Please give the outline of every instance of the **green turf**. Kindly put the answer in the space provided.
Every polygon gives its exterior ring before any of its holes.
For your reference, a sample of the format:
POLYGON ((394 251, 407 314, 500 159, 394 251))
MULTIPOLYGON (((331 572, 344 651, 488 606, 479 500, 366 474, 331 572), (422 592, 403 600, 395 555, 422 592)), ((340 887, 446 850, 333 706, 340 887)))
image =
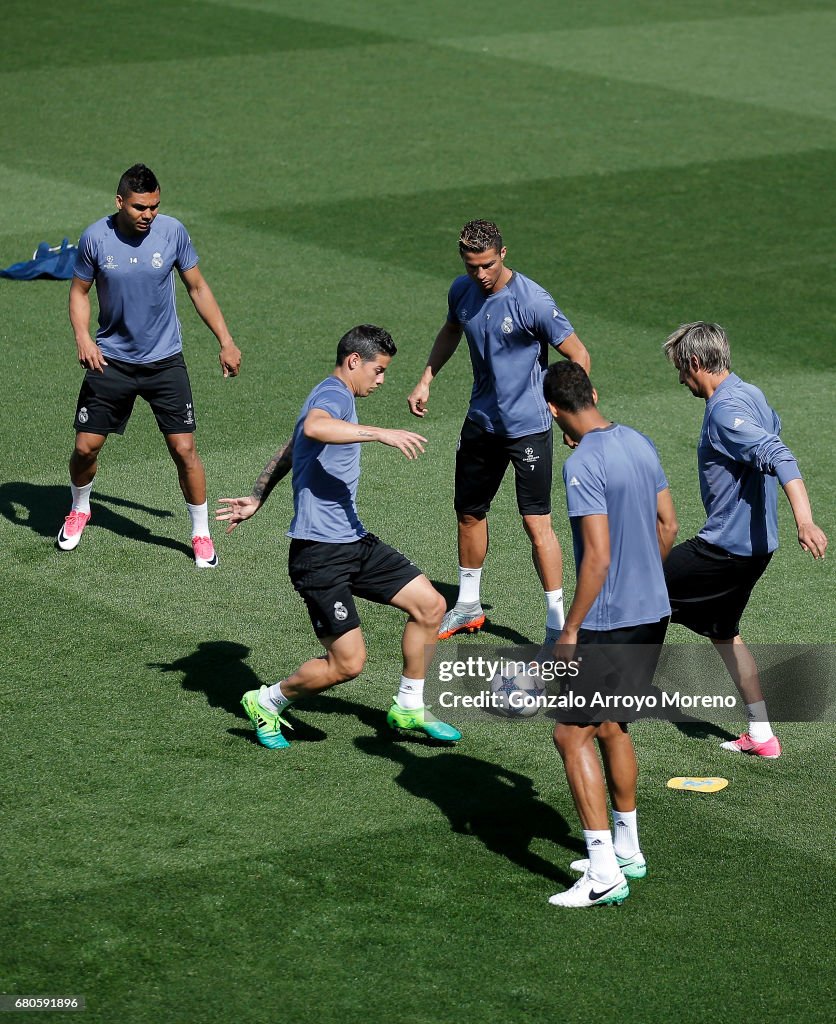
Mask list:
MULTIPOLYGON (((737 1016, 771 1022, 830 1020, 833 990, 825 965, 832 942, 833 724, 783 724, 784 757, 776 763, 737 761, 716 751, 722 726, 701 737, 660 723, 639 724, 640 813, 650 873, 620 910, 560 914, 545 899, 570 880, 565 867, 580 852, 578 824, 546 723, 468 722, 457 750, 389 737, 384 717, 398 677, 399 614, 363 604, 370 662, 359 681, 294 709, 295 743, 284 753, 259 748, 238 704, 242 691, 273 680, 317 649, 304 608, 285 577, 290 495, 284 484, 257 518, 220 542, 221 570, 195 573, 176 479, 148 409, 138 407, 126 436, 107 443, 96 485, 93 522, 77 552, 61 556, 52 543, 67 506, 66 468, 79 375, 66 314, 66 284, 0 282, 0 334, 7 385, 1 409, 0 534, 6 583, 3 626, 0 992, 85 995, 90 1022, 358 1021, 456 1024, 556 1020, 717 1021, 737 1016), (667 791, 667 778, 723 773, 731 785, 715 797, 667 791)), ((832 415, 834 230, 828 200, 836 167, 832 56, 836 5, 820 3, 527 0, 459 7, 437 0, 398 6, 373 0, 29 3, 9 0, 2 6, 0 148, 6 214, 0 221, 0 265, 26 258, 44 238, 56 243, 109 211, 120 171, 142 159, 161 177, 164 211, 184 219, 245 359, 240 379, 221 380, 213 340, 178 292, 211 497, 244 493, 289 430, 309 388, 330 371, 336 338, 357 321, 382 322, 400 345, 384 390, 359 405, 361 421, 415 428, 404 403, 445 314, 458 228, 470 217, 495 217, 505 230, 510 263, 552 290, 590 350, 603 411, 648 433, 658 444, 686 537, 702 524, 694 455, 703 405, 689 396, 659 352, 666 333, 684 319, 716 318, 730 329, 735 369, 766 391, 800 460, 820 526, 836 534, 832 415)), ((409 553, 449 596, 456 575, 451 466, 470 379, 463 350, 432 387, 426 456, 412 464, 383 446, 366 446, 359 507, 368 526, 409 553)), ((836 584, 832 567, 802 556, 782 497, 781 546, 743 622, 755 642, 833 643, 836 584)), ((492 549, 482 589, 492 622, 483 643, 541 639, 542 607, 507 480, 491 516, 492 549)), ((562 512, 555 521, 565 551, 570 539, 562 512)), ((676 627, 672 642, 696 642, 676 627)))

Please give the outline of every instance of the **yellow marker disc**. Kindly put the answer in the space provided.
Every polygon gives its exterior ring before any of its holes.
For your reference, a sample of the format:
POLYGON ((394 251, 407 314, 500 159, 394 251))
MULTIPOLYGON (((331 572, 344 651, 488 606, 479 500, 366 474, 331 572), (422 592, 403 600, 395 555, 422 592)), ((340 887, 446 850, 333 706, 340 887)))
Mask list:
POLYGON ((727 779, 719 777, 676 777, 670 779, 667 784, 667 788, 704 793, 715 793, 727 787, 729 783, 727 779))

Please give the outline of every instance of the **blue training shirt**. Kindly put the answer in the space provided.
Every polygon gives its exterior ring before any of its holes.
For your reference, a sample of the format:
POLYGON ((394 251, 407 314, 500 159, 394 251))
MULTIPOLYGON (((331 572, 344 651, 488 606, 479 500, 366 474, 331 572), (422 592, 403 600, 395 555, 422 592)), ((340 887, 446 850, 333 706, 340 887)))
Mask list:
POLYGON ((338 377, 330 376, 312 390, 301 409, 294 432, 292 485, 294 502, 294 515, 287 534, 290 538, 335 543, 351 543, 363 537, 367 532, 358 518, 355 501, 360 472, 361 443, 328 444, 304 437, 303 422, 311 409, 322 409, 333 417, 351 423, 358 423, 354 395, 338 377))
POLYGON ((656 622, 671 612, 657 538, 657 494, 668 486, 654 445, 646 436, 624 425, 615 424, 586 433, 564 464, 563 473, 573 540, 576 569, 579 573, 583 555, 583 545, 579 516, 607 514, 610 544, 610 566, 602 588, 582 624, 585 629, 603 631, 656 622))
POLYGON ((85 281, 95 281, 100 311, 96 340, 104 355, 130 363, 150 363, 182 351, 181 326, 176 314, 174 270, 188 271, 198 264, 198 258, 185 227, 174 218, 159 213, 153 221, 147 234, 126 237, 117 231, 115 215, 104 218, 87 228, 80 239, 73 275, 85 281))
POLYGON ((698 534, 702 539, 734 554, 747 556, 767 554, 778 548, 777 499, 778 481, 783 485, 801 477, 795 457, 780 439, 781 421, 758 388, 741 380, 736 374, 730 374, 721 383, 707 401, 697 452, 700 490, 708 520, 698 534))
POLYGON ((474 378, 468 417, 488 432, 511 438, 543 432, 551 427, 551 418, 542 392, 542 379, 548 363, 548 345, 558 348, 574 330, 547 290, 523 275, 514 271, 509 283, 498 292, 488 295, 467 275, 456 277, 448 293, 448 322, 462 326, 469 348, 474 378))

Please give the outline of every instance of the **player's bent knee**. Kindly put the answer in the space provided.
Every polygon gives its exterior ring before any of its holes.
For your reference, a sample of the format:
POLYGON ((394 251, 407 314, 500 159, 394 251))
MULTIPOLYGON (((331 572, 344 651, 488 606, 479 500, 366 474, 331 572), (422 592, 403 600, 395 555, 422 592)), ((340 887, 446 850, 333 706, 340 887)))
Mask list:
POLYGON ((366 652, 362 651, 355 654, 347 655, 332 659, 332 667, 334 675, 334 683, 341 683, 349 681, 360 675, 366 663, 366 652))
POLYGON ((72 456, 74 460, 82 462, 88 462, 96 459, 106 440, 106 436, 91 438, 89 437, 77 438, 72 456))
POLYGON ((431 629, 437 629, 446 611, 446 603, 444 599, 432 586, 428 584, 426 592, 422 593, 411 613, 414 620, 423 627, 431 629))

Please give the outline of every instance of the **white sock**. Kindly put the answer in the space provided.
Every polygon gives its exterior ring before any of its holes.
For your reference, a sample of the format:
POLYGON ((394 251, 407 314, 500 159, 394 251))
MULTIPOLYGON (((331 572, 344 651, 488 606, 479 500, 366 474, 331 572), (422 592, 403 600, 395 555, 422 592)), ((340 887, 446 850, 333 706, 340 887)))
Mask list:
POLYGON ((482 569, 470 568, 459 566, 459 592, 456 605, 480 604, 480 589, 482 569))
POLYGON ((87 485, 81 486, 77 486, 71 483, 72 506, 72 510, 88 514, 90 513, 90 495, 92 490, 93 482, 92 481, 87 485))
POLYGON ((423 695, 424 683, 424 679, 414 679, 401 675, 400 682, 397 698, 397 702, 402 709, 414 710, 424 707, 424 701, 423 695))
POLYGON ((614 829, 614 851, 617 857, 627 859, 639 853, 640 849, 637 827, 637 811, 626 812, 613 809, 612 814, 614 829))
POLYGON ((604 882, 613 881, 620 871, 614 852, 611 832, 607 830, 598 831, 584 829, 583 833, 589 858, 589 875, 597 881, 604 882))
POLYGON ((565 621, 563 598, 563 588, 552 591, 544 591, 547 611, 546 630, 551 633, 558 633, 562 631, 565 621))
POLYGON ((191 530, 193 538, 199 536, 207 538, 210 534, 208 516, 208 502, 196 505, 186 502, 191 521, 191 530))
POLYGON ((767 741, 774 735, 769 722, 767 714, 765 701, 762 700, 755 703, 746 705, 746 709, 748 718, 748 730, 749 734, 754 741, 759 743, 767 741))
POLYGON ((266 694, 260 695, 259 701, 264 706, 266 710, 276 713, 281 713, 284 708, 291 702, 283 693, 281 689, 281 681, 268 687, 266 694))

